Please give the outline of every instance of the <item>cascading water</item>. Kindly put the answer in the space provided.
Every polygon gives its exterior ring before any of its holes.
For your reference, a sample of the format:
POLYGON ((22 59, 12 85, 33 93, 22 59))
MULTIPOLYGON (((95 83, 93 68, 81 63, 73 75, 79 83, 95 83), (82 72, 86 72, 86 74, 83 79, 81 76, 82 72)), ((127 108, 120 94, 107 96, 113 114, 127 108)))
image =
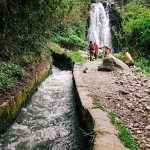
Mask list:
POLYGON ((109 17, 109 13, 110 7, 109 3, 106 3, 106 8, 104 8, 103 4, 99 2, 100 3, 94 3, 91 5, 90 18, 90 25, 88 31, 88 37, 87 35, 88 41, 92 41, 97 43, 99 47, 103 47, 104 45, 110 48, 112 48, 111 32, 110 30, 109 17))
POLYGON ((79 128, 79 118, 77 118, 73 90, 73 86, 72 75, 71 71, 62 71, 54 67, 53 71, 53 75, 47 78, 39 87, 36 93, 32 97, 29 103, 22 110, 14 124, 0 137, 0 150, 58 150, 86 150, 81 132, 79 128))

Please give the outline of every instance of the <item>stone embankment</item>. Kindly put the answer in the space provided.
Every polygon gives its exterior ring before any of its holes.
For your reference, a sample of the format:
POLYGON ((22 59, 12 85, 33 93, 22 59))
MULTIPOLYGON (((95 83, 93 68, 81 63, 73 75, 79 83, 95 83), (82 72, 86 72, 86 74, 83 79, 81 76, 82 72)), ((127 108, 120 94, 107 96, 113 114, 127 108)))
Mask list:
POLYGON ((134 67, 133 69, 137 71, 128 73, 122 72, 108 72, 98 71, 98 66, 102 63, 99 61, 88 61, 84 66, 80 67, 75 65, 74 71, 74 75, 79 95, 83 108, 89 111, 89 113, 92 117, 95 123, 95 130, 97 131, 97 135, 95 139, 94 145, 95 149, 100 150, 114 150, 125 149, 120 142, 117 137, 117 131, 111 123, 110 119, 108 118, 106 113, 99 109, 94 109, 93 100, 97 100, 100 104, 102 106, 110 110, 116 115, 118 121, 124 125, 129 131, 133 136, 136 142, 136 146, 141 148, 143 150, 150 150, 150 81, 143 72, 137 74, 138 68, 134 67))
POLYGON ((25 83, 23 87, 19 87, 21 88, 17 91, 16 90, 16 94, 8 98, 10 99, 3 100, 3 103, 1 103, 0 108, 0 132, 6 129, 9 125, 17 116, 22 106, 32 93, 32 92, 38 85, 41 81, 49 75, 50 67, 50 62, 46 61, 46 62, 39 64, 39 65, 36 70, 36 73, 25 83))
MULTIPOLYGON (((125 148, 118 138, 117 135, 118 132, 112 124, 110 118, 108 118, 107 113, 98 108, 95 108, 95 106, 93 103, 93 99, 91 96, 91 92, 87 83, 85 80, 83 80, 85 73, 84 75, 83 70, 85 66, 82 66, 82 67, 76 64, 74 67, 74 77, 78 95, 81 103, 79 104, 82 106, 80 110, 82 120, 84 120, 84 124, 87 124, 88 126, 88 122, 94 122, 94 129, 96 132, 96 136, 94 142, 94 150, 125 150, 128 148, 125 148)), ((94 71, 92 74, 89 74, 89 78, 90 77, 94 76, 95 78, 98 78, 94 75, 94 71)), ((94 83, 91 84, 94 85, 94 83)))

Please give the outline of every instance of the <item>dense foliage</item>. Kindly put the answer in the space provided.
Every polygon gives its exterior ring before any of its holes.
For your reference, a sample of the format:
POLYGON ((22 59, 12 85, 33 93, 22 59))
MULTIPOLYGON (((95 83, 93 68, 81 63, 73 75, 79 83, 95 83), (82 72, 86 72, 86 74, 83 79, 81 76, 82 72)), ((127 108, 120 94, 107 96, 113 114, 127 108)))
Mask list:
MULTIPOLYGON (((5 64, 6 70, 12 71, 9 66, 10 64, 13 69, 14 65, 18 66, 17 72, 24 70, 23 72, 29 71, 32 66, 42 60, 48 58, 49 52, 44 46, 46 42, 53 41, 57 43, 66 48, 77 49, 84 49, 85 44, 86 24, 86 20, 88 16, 89 9, 89 0, 36 0, 26 0, 28 1, 20 0, 4 0, 0 2, 0 90, 4 88, 8 89, 15 86, 15 82, 19 80, 14 73, 10 75, 5 72, 3 68, 3 64, 5 64)), ((20 75, 24 78, 24 73, 20 75)))
POLYGON ((130 51, 131 54, 136 57, 143 57, 150 61, 150 49, 149 51, 150 43, 150 20, 150 14, 149 1, 144 0, 144 1, 139 0, 135 0, 131 2, 130 2, 124 6, 121 7, 120 12, 122 20, 122 25, 123 35, 118 34, 118 38, 122 44, 122 49, 125 51, 130 51))

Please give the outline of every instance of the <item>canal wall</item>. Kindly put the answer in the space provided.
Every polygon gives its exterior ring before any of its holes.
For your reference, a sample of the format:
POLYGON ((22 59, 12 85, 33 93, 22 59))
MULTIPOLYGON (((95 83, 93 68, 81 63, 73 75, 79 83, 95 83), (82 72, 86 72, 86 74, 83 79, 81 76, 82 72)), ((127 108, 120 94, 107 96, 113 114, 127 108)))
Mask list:
MULTIPOLYGON (((64 69, 72 69, 75 87, 76 97, 76 101, 78 109, 78 113, 79 113, 83 128, 83 131, 88 142, 87 145, 87 149, 102 150, 126 150, 126 148, 125 148, 117 137, 118 133, 114 126, 112 124, 110 119, 108 118, 107 113, 100 109, 95 107, 94 103, 93 105, 93 100, 90 93, 87 89, 87 85, 83 81, 81 75, 83 72, 84 64, 82 67, 79 63, 74 64, 71 60, 71 59, 67 57, 66 58, 64 54, 62 55, 55 53, 52 54, 53 60, 53 64, 54 64, 58 67, 64 69)), ((36 74, 30 83, 30 84, 26 85, 23 90, 19 91, 18 92, 11 100, 5 102, 1 105, 0 106, 0 131, 2 131, 15 119, 19 112, 22 106, 31 94, 33 90, 37 87, 39 83, 49 75, 51 64, 47 63, 41 71, 36 74)))
POLYGON ((83 129, 87 131, 86 136, 90 135, 90 139, 91 143, 89 144, 93 147, 90 149, 99 150, 127 150, 127 148, 125 148, 118 138, 118 132, 116 128, 112 125, 111 121, 106 112, 94 105, 94 100, 91 95, 91 94, 88 90, 86 83, 84 83, 81 75, 82 73, 85 68, 84 64, 83 66, 76 64, 74 66, 73 72, 76 89, 76 93, 78 102, 78 107, 80 115, 81 121, 82 119, 83 129))
POLYGON ((94 100, 91 95, 91 94, 88 90, 86 83, 84 83, 81 74, 85 68, 85 65, 81 65, 80 63, 76 63, 74 64, 71 59, 62 54, 52 53, 53 59, 53 64, 54 64, 61 69, 69 70, 71 69, 73 73, 73 77, 75 90, 75 98, 78 111, 78 115, 80 116, 80 120, 82 125, 82 131, 84 135, 87 145, 87 150, 91 149, 96 150, 128 150, 123 145, 118 138, 118 132, 114 125, 112 125, 111 120, 108 116, 107 112, 106 112, 95 106, 94 101, 94 100))
POLYGON ((41 81, 45 79, 49 74, 50 72, 50 68, 51 66, 50 62, 45 62, 45 64, 40 71, 36 73, 36 74, 23 88, 23 90, 18 91, 16 95, 14 95, 11 99, 7 101, 7 100, 2 104, 0 106, 0 133, 4 131, 14 120, 17 116, 21 109, 21 108, 25 102, 30 96, 32 93, 32 91, 34 91, 41 81))

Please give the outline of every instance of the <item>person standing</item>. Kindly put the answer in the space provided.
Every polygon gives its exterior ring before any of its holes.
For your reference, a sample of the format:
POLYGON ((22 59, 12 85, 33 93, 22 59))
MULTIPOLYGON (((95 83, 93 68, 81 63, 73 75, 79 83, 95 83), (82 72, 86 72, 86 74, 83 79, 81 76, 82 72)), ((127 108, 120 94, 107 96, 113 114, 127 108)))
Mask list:
POLYGON ((109 49, 106 45, 105 50, 105 58, 109 53, 109 49))
POLYGON ((89 44, 89 49, 90 61, 92 61, 94 50, 94 46, 91 40, 89 44))
POLYGON ((97 60, 98 56, 98 52, 99 48, 97 44, 96 43, 95 41, 94 43, 94 52, 95 60, 97 60))

